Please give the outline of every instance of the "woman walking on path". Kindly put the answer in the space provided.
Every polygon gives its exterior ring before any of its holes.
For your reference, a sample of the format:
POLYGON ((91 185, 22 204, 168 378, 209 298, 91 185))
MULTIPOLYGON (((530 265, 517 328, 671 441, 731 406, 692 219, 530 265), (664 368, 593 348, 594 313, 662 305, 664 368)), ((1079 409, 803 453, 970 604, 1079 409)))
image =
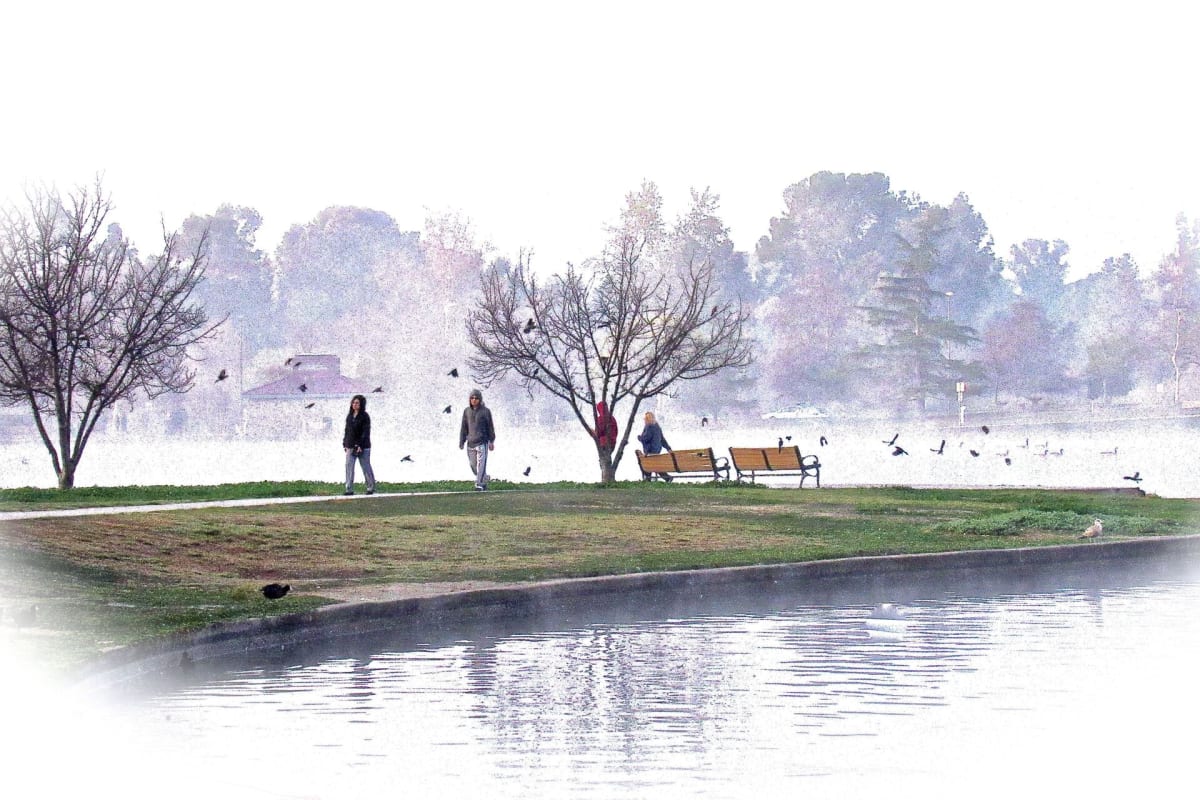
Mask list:
POLYGON ((346 455, 345 478, 345 495, 354 495, 355 462, 360 462, 366 486, 366 494, 371 495, 375 490, 375 478, 370 462, 370 418, 366 411, 366 397, 360 394, 354 396, 350 403, 350 410, 346 419, 343 446, 346 455))

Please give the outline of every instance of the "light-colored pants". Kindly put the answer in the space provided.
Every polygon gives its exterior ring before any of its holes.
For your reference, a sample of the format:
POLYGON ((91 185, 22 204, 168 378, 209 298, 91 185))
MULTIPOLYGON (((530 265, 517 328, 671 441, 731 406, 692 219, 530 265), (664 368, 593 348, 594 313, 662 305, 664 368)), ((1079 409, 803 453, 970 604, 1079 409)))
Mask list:
POLYGON ((488 455, 488 445, 486 442, 479 445, 473 446, 468 444, 466 448, 470 467, 475 477, 475 484, 476 488, 486 488, 489 480, 486 470, 488 455))
POLYGON ((346 481, 345 488, 346 492, 352 492, 355 478, 355 462, 358 461, 361 465, 367 491, 375 491, 375 478, 370 462, 370 448, 363 449, 360 453, 355 453, 354 449, 345 449, 346 455, 345 477, 346 481))

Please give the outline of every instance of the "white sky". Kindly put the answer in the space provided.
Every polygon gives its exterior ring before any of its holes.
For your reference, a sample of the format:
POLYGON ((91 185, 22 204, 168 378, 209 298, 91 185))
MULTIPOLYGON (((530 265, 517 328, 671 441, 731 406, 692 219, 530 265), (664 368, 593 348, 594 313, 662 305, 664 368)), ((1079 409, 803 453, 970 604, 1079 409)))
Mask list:
POLYGON ((1200 217, 1200 160, 1197 156, 1196 6, 1154 0, 1123 4, 915 2, 625 2, 292 2, 19 1, 1 15, 0 54, 5 114, 0 126, 0 192, 11 202, 29 181, 69 188, 101 172, 118 208, 114 218, 144 251, 156 248, 160 219, 173 229, 190 213, 211 213, 223 201, 257 208, 266 219, 257 244, 272 252, 284 230, 337 203, 386 210, 406 229, 420 229, 427 210, 460 209, 503 254, 532 246, 537 267, 554 271, 596 253, 626 194, 646 179, 658 182, 672 215, 685 206, 690 186, 715 190, 738 249, 750 251, 782 208, 781 191, 818 170, 886 173, 894 186, 943 205, 963 190, 988 223, 1001 253, 1023 238, 1063 238, 1072 246, 1072 279, 1095 270, 1104 258, 1130 251, 1147 273, 1174 244, 1176 214, 1200 217))

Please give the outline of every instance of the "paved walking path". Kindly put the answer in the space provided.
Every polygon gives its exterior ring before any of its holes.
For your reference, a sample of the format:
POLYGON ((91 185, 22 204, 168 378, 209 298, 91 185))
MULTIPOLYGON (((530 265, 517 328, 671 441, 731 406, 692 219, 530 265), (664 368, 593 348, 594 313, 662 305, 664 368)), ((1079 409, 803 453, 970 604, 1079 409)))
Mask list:
MULTIPOLYGON (((321 502, 366 500, 369 496, 362 494, 350 496, 340 495, 306 496, 279 498, 255 498, 121 506, 0 512, 0 521, 41 518, 82 516, 104 514, 135 513, 220 507, 237 507, 321 502)), ((446 491, 426 492, 378 493, 369 497, 425 496, 463 493, 446 491)))

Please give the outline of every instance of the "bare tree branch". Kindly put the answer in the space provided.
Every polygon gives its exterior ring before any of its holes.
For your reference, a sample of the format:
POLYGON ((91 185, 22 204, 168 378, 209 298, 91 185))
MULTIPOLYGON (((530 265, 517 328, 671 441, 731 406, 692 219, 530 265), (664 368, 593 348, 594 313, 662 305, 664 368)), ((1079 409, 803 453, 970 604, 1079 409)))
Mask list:
POLYGON ((750 312, 720 300, 711 262, 694 260, 672 269, 648 263, 645 255, 653 242, 649 233, 630 231, 616 234, 596 268, 586 275, 572 265, 542 286, 524 255, 508 273, 494 268, 484 273, 482 299, 467 317, 467 333, 475 354, 470 360, 472 371, 487 383, 512 375, 527 392, 539 388, 567 403, 582 426, 596 442, 602 481, 612 482, 642 402, 668 391, 676 382, 704 377, 726 368, 751 364, 750 341, 743 335, 750 312), (615 447, 603 448, 596 436, 594 410, 598 402, 604 402, 615 416, 620 405, 629 407, 624 436, 615 447))
POLYGON ((202 236, 193 252, 178 253, 177 237, 164 231, 164 252, 145 263, 137 258, 116 227, 105 225, 112 206, 98 181, 93 187, 81 188, 65 198, 52 189, 27 194, 27 208, 8 208, 0 219, 0 403, 28 405, 62 488, 71 488, 80 459, 102 413, 114 404, 141 391, 150 397, 190 389, 194 375, 187 367, 188 348, 211 337, 221 322, 210 325, 204 310, 189 299, 203 277, 208 236, 202 236))

